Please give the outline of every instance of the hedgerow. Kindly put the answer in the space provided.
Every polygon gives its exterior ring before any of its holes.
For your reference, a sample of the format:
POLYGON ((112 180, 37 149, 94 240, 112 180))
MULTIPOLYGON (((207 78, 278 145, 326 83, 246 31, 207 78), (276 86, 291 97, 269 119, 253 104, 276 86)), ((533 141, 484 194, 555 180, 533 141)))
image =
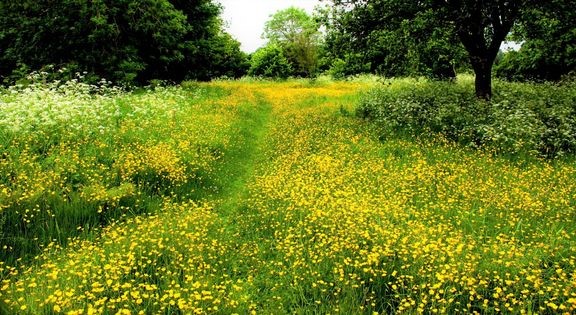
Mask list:
POLYGON ((444 82, 412 79, 388 81, 366 94, 357 110, 358 116, 372 120, 383 129, 383 134, 399 133, 420 136, 427 133, 440 134, 463 145, 478 148, 487 148, 499 153, 553 158, 574 153, 576 149, 576 85, 572 84, 559 85, 545 84, 495 82, 495 91, 493 99, 489 102, 475 99, 471 86, 473 82, 470 78, 464 77, 455 82, 444 82))

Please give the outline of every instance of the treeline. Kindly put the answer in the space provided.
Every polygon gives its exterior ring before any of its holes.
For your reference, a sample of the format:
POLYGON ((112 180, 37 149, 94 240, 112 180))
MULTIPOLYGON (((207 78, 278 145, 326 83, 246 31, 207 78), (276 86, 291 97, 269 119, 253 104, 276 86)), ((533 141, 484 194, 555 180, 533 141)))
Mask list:
POLYGON ((538 6, 529 7, 523 11, 520 21, 516 25, 511 35, 512 39, 523 43, 519 51, 512 51, 501 54, 496 67, 496 74, 503 78, 516 81, 533 80, 556 81, 567 75, 576 71, 576 13, 574 1, 558 0, 552 0, 538 6))
POLYGON ((475 72, 477 96, 488 99, 491 95, 491 74, 510 80, 559 80, 576 70, 576 16, 572 0, 535 1, 531 0, 507 1, 496 0, 486 1, 332 0, 324 0, 313 16, 298 8, 289 8, 275 13, 266 24, 263 35, 269 43, 251 55, 241 52, 239 43, 223 30, 220 5, 212 0, 104 0, 84 1, 76 0, 8 1, 0 0, 0 79, 9 84, 29 73, 51 65, 56 69, 68 69, 60 77, 84 71, 90 76, 103 77, 116 82, 143 83, 156 79, 178 82, 185 79, 208 80, 218 77, 236 78, 246 75, 271 78, 312 77, 326 73, 338 78, 359 74, 370 73, 391 77, 422 76, 438 79, 452 79, 461 71, 475 72), (521 44, 519 51, 499 52, 500 42, 510 40, 521 44))
POLYGON ((77 72, 87 72, 88 76, 101 77, 117 82, 132 83, 145 83, 152 79, 179 81, 186 79, 205 80, 220 76, 238 77, 245 73, 248 66, 246 56, 240 49, 240 44, 224 31, 220 16, 222 6, 210 0, 40 0, 6 1, 1 0, 0 7, 0 78, 5 82, 14 81, 32 71, 39 71, 48 65, 67 70, 59 76, 72 75, 77 72))
POLYGON ((252 63, 251 73, 268 76, 311 75, 327 72, 336 77, 370 73, 391 77, 422 76, 439 79, 451 79, 460 71, 473 71, 470 58, 475 56, 474 47, 465 48, 463 33, 479 33, 477 46, 496 47, 493 53, 494 71, 500 77, 516 80, 556 80, 576 69, 576 13, 571 9, 572 1, 556 0, 543 3, 532 1, 516 1, 513 5, 508 1, 486 1, 479 5, 474 1, 448 1, 443 4, 437 4, 433 1, 384 0, 357 1, 325 0, 329 5, 318 9, 312 17, 296 7, 281 11, 271 17, 264 30, 264 36, 270 44, 255 53, 256 59, 266 61, 267 66, 261 66, 261 62, 252 63), (519 50, 499 51, 500 45, 505 40, 514 42, 519 50), (501 12, 499 21, 493 21, 495 17, 490 11, 501 12), (506 29, 497 23, 509 23, 506 29), (493 34, 498 30, 502 34, 493 34))

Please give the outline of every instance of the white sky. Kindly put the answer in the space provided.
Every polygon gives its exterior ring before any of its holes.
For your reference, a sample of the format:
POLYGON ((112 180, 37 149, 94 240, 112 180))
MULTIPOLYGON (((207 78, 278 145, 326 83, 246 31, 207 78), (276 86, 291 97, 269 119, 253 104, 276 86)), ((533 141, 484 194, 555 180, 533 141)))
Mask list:
POLYGON ((265 41, 261 38, 264 28, 264 23, 270 19, 270 15, 280 10, 293 6, 301 8, 305 10, 309 13, 313 12, 314 7, 321 3, 317 0, 218 0, 224 7, 222 18, 228 26, 226 30, 241 43, 242 50, 249 53, 253 52, 258 48, 264 45, 265 41))

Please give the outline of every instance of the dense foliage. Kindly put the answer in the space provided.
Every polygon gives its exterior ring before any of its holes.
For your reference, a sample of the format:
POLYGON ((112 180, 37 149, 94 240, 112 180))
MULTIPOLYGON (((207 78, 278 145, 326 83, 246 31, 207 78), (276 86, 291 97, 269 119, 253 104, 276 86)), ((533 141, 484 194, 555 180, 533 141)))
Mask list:
POLYGON ((425 76, 433 78, 455 78, 455 69, 463 66, 466 55, 464 49, 459 43, 455 32, 443 21, 436 18, 434 12, 420 2, 379 0, 359 2, 351 9, 346 2, 334 1, 335 6, 323 11, 323 20, 327 30, 326 49, 328 62, 334 75, 339 76, 370 72, 390 77, 409 76, 425 76))
POLYGON ((574 68, 574 21, 571 1, 561 0, 542 2, 529 0, 515 1, 492 0, 488 1, 443 1, 335 0, 330 0, 334 7, 325 11, 325 23, 328 27, 328 51, 334 52, 332 72, 337 73, 344 71, 362 71, 366 69, 389 76, 411 76, 426 75, 430 77, 454 77, 454 72, 449 65, 458 64, 463 49, 475 74, 475 91, 478 98, 490 100, 492 96, 492 69, 501 45, 515 24, 519 38, 527 41, 521 54, 512 53, 504 57, 499 68, 503 76, 512 77, 516 76, 555 79, 574 68), (554 43, 549 44, 550 38, 554 38, 554 43), (342 67, 349 63, 351 67, 342 67))
POLYGON ((374 90, 366 96, 357 113, 362 117, 373 119, 384 129, 383 133, 400 132, 418 136, 432 132, 437 133, 468 146, 477 147, 485 146, 497 152, 541 156, 550 158, 576 152, 576 108, 574 104, 576 97, 576 85, 562 86, 497 82, 498 91, 490 103, 476 100, 470 88, 472 84, 470 80, 459 80, 459 84, 427 81, 407 80, 394 82, 391 86, 385 86, 374 90))
POLYGON ((576 71, 576 12, 573 7, 574 3, 567 1, 556 0, 541 3, 537 6, 523 12, 523 17, 514 29, 513 38, 522 43, 520 50, 505 53, 495 69, 498 76, 511 80, 522 81, 528 80, 545 81, 558 81, 564 76, 576 71))
POLYGON ((0 1, 0 79, 12 81, 34 70, 38 70, 48 65, 53 65, 57 68, 66 68, 70 72, 83 71, 118 82, 145 82, 151 79, 161 79, 179 81, 183 79, 206 79, 220 75, 239 76, 245 71, 245 56, 240 52, 238 43, 222 32, 222 24, 219 18, 221 7, 211 0, 182 1, 178 0, 147 0, 141 1, 129 0, 111 1, 107 0, 89 1, 67 0, 45 1, 0 1))
POLYGON ((251 65, 248 71, 249 75, 257 77, 270 78, 279 78, 284 79, 293 74, 293 69, 291 64, 285 56, 282 48, 274 44, 270 44, 256 51, 251 58, 251 65))

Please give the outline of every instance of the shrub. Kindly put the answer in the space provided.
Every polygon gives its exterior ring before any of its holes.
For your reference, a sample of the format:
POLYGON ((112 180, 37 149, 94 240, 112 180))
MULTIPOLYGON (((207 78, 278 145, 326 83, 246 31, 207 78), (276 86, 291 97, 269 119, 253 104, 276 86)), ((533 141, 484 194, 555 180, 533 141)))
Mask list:
POLYGON ((488 146, 501 153, 524 154, 552 158, 576 151, 576 109, 573 101, 576 96, 576 89, 573 85, 561 86, 546 84, 528 84, 495 82, 496 92, 491 103, 478 100, 473 96, 470 79, 457 83, 409 80, 411 81, 389 81, 387 85, 371 90, 364 98, 357 110, 358 116, 373 120, 389 134, 401 132, 416 136, 430 132, 440 134, 449 139, 471 147, 481 147, 488 146))
POLYGON ((343 79, 343 78, 364 73, 370 73, 370 69, 371 65, 363 60, 361 56, 356 54, 350 53, 345 55, 344 59, 338 58, 332 60, 328 73, 335 79, 343 79))
POLYGON ((293 70, 289 62, 283 53, 281 48, 275 45, 270 45, 256 51, 252 57, 251 66, 248 72, 249 76, 257 76, 269 78, 280 78, 284 79, 290 76, 293 70))
POLYGON ((347 63, 343 60, 339 58, 336 58, 332 63, 332 64, 328 72, 334 79, 342 79, 346 77, 346 75, 347 63))

